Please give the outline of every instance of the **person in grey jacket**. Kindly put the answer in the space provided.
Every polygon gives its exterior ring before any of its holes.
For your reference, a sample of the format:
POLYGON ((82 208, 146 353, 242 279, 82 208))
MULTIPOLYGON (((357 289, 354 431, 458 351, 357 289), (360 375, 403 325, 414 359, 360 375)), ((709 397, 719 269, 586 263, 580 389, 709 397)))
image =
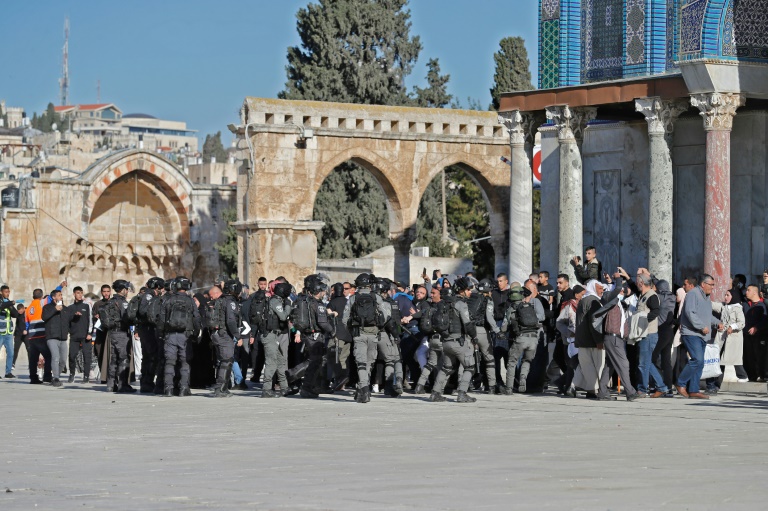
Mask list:
POLYGON ((703 274, 700 285, 687 293, 680 318, 681 339, 689 354, 690 360, 679 376, 676 385, 679 394, 684 397, 700 399, 710 399, 707 395, 700 392, 700 381, 704 366, 704 355, 707 342, 711 337, 712 326, 717 326, 719 322, 712 314, 712 303, 709 296, 715 284, 714 278, 710 275, 703 274))

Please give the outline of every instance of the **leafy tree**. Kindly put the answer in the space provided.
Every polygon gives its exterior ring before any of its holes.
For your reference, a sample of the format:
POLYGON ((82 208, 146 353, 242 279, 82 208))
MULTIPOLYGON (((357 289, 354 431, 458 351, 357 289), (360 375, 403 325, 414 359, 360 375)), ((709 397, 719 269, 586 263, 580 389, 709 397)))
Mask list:
POLYGON ((313 213, 314 220, 324 221, 326 225, 318 235, 318 256, 322 258, 342 258, 353 257, 369 253, 388 244, 389 227, 386 200, 378 184, 370 173, 357 165, 346 163, 334 170, 323 183, 317 195, 313 213))
POLYGON ((283 99, 297 99, 391 105, 401 105, 409 103, 403 80, 409 75, 422 47, 419 38, 410 36, 410 11, 405 8, 408 0, 320 0, 318 4, 312 3, 297 12, 297 27, 302 44, 288 49, 287 83, 284 90, 277 96, 283 99))
POLYGON ((227 154, 225 149, 221 140, 221 131, 219 131, 214 135, 206 135, 206 137, 203 146, 203 159, 204 163, 210 163, 212 156, 215 157, 217 162, 226 162, 227 158, 227 154))
POLYGON ((494 110, 498 110, 500 105, 500 97, 502 93, 515 91, 530 90, 534 88, 531 81, 530 64, 523 37, 506 37, 500 41, 500 50, 494 54, 495 67, 494 84, 490 91, 492 98, 492 105, 494 110))
POLYGON ((430 246, 430 255, 436 257, 468 257, 473 259, 473 264, 478 275, 492 275, 494 259, 491 245, 486 241, 468 243, 469 241, 485 237, 490 235, 489 213, 481 189, 470 175, 459 167, 447 167, 446 171, 446 205, 449 236, 456 240, 457 244, 446 243, 442 239, 441 177, 437 177, 429 184, 420 202, 417 226, 417 237, 415 246, 430 246))
POLYGON ((221 219, 226 224, 224 242, 220 244, 216 243, 213 247, 218 251, 220 265, 223 271, 232 278, 236 278, 238 273, 238 256, 237 233, 236 228, 230 224, 237 220, 237 212, 236 208, 229 208, 222 211, 221 219))
POLYGON ((440 68, 438 59, 430 59, 428 63, 427 84, 427 88, 414 87, 415 101, 417 106, 421 107, 436 108, 442 108, 450 104, 453 96, 447 93, 447 84, 451 75, 440 75, 440 68))
POLYGON ((63 125, 61 117, 55 110, 53 103, 49 103, 45 112, 39 116, 35 112, 31 121, 32 127, 41 131, 48 133, 53 131, 52 126, 56 123, 58 131, 62 131, 66 128, 63 125))

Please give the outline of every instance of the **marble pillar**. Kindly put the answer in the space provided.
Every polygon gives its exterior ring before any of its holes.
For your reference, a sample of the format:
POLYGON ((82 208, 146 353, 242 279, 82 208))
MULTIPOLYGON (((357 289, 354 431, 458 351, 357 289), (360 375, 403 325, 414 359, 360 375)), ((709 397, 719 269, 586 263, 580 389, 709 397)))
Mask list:
POLYGON ((526 115, 519 111, 513 111, 499 116, 499 121, 506 126, 510 135, 511 157, 509 212, 509 262, 508 269, 510 281, 524 282, 532 270, 533 258, 533 207, 532 196, 533 190, 531 165, 525 148, 527 127, 530 121, 526 115))
POLYGON ((559 148, 559 175, 560 179, 559 200, 559 215, 558 272, 569 274, 572 283, 576 282, 575 274, 570 261, 578 254, 583 260, 583 199, 582 162, 580 146, 586 124, 596 117, 596 108, 580 108, 572 109, 565 105, 546 107, 547 117, 557 127, 559 148))
POLYGON ((731 203, 730 190, 730 135, 736 110, 745 103, 745 95, 735 93, 715 93, 692 94, 690 103, 700 110, 706 133, 705 219, 704 244, 704 271, 715 278, 715 286, 710 297, 714 300, 723 301, 725 292, 731 287, 730 214, 731 203))
POLYGON ((665 101, 658 97, 636 99, 636 110, 644 115, 648 124, 649 142, 649 211, 648 226, 649 230, 648 247, 648 269, 659 279, 663 279, 671 284, 673 271, 673 187, 674 181, 670 145, 675 119, 687 109, 688 104, 678 101, 665 101))

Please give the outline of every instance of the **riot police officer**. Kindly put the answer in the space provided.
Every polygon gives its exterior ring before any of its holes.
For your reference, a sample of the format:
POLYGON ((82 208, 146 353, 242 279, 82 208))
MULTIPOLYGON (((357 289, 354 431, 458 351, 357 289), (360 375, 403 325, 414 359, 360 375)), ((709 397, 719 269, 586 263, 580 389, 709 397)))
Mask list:
POLYGON ((285 373, 287 368, 287 358, 289 339, 289 317, 292 311, 292 305, 289 298, 293 287, 287 282, 278 282, 274 287, 274 294, 270 297, 265 320, 266 324, 261 341, 265 355, 265 363, 262 393, 261 398, 273 398, 287 395, 289 391, 289 384, 285 373), (281 390, 277 393, 271 388, 276 373, 281 390))
POLYGON ((185 293, 191 288, 191 282, 186 277, 181 276, 174 278, 173 291, 164 302, 158 320, 158 327, 165 340, 165 380, 164 397, 173 397, 173 381, 176 364, 180 364, 180 396, 190 396, 191 392, 189 387, 191 351, 192 346, 189 341, 197 338, 201 327, 201 318, 197 307, 193 299, 185 293))
POLYGON ((155 376, 158 369, 157 364, 158 354, 157 337, 155 327, 155 318, 151 317, 150 311, 154 299, 156 302, 164 284, 164 279, 155 276, 150 278, 146 284, 146 289, 140 300, 137 315, 136 330, 140 339, 142 354, 140 389, 141 393, 153 393, 155 384, 155 376))
POLYGON ((131 335, 129 322, 127 316, 128 302, 126 298, 129 292, 133 289, 133 285, 128 281, 120 279, 111 284, 115 293, 106 305, 101 308, 100 317, 102 324, 106 324, 111 351, 107 382, 107 390, 122 393, 133 393, 137 390, 129 385, 129 367, 131 343, 131 335))
POLYGON ((240 338, 240 312, 236 297, 240 295, 243 286, 236 280, 229 280, 224 285, 224 290, 215 285, 209 292, 211 300, 206 311, 207 316, 206 320, 212 343, 215 349, 217 358, 217 374, 213 397, 231 397, 228 386, 233 363, 235 342, 240 338))
POLYGON ((385 307, 382 298, 371 289, 377 277, 371 274, 362 273, 355 279, 356 293, 350 297, 344 310, 342 321, 346 324, 352 333, 354 342, 354 355, 357 366, 359 380, 356 395, 356 401, 360 403, 366 403, 370 401, 370 376, 372 367, 376 360, 380 335, 385 324, 390 318, 391 311, 389 306, 385 307))
POLYGON ((467 393, 474 369, 474 355, 472 344, 477 342, 475 325, 470 316, 466 301, 470 295, 469 282, 464 276, 455 280, 453 288, 456 293, 456 297, 443 297, 443 301, 448 302, 444 308, 449 318, 449 325, 447 331, 441 333, 443 344, 443 355, 441 367, 429 400, 435 402, 446 401, 442 394, 448 378, 456 369, 459 365, 463 366, 463 373, 459 382, 457 398, 457 403, 469 403, 477 401, 474 397, 470 397, 467 393))
POLYGON ((477 336, 477 349, 485 364, 486 388, 487 393, 494 393, 496 389, 496 370, 493 350, 494 346, 489 332, 500 334, 500 329, 496 324, 494 317, 494 304, 491 298, 491 293, 493 289, 493 285, 489 279, 482 279, 476 287, 476 291, 471 294, 467 302, 471 317, 476 326, 477 336))
POLYGON ((390 307, 390 314, 384 328, 379 337, 378 346, 379 358, 383 360, 385 364, 384 377, 385 387, 384 394, 391 397, 400 397, 403 392, 403 367, 400 349, 401 319, 399 305, 392 297, 396 291, 394 283, 387 279, 381 279, 379 292, 386 307, 390 307))
POLYGON ((164 394, 165 354, 164 338, 158 326, 158 319, 164 302, 170 297, 172 284, 172 279, 163 280, 162 288, 157 290, 160 292, 158 298, 150 302, 148 313, 148 321, 152 324, 155 331, 155 338, 156 342, 155 381, 154 394, 160 395, 164 394))
POLYGON ((322 301, 327 289, 327 285, 318 279, 313 278, 308 281, 304 290, 308 317, 308 324, 303 324, 305 319, 298 317, 304 314, 304 304, 300 302, 300 296, 294 304, 294 325, 297 329, 301 340, 304 344, 309 363, 302 382, 301 397, 306 398, 317 398, 322 389, 323 375, 321 369, 323 365, 323 358, 326 345, 325 341, 326 335, 332 336, 336 333, 334 327, 329 320, 327 309, 322 301))

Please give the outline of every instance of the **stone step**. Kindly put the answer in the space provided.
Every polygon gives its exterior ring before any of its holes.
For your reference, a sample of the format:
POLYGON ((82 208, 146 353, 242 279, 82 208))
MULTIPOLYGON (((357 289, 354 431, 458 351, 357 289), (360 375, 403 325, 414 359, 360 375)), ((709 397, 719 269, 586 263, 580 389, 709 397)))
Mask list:
POLYGON ((722 382, 720 389, 723 392, 746 394, 751 394, 768 395, 768 384, 764 382, 763 383, 757 382, 747 382, 743 383, 735 382, 722 382))

